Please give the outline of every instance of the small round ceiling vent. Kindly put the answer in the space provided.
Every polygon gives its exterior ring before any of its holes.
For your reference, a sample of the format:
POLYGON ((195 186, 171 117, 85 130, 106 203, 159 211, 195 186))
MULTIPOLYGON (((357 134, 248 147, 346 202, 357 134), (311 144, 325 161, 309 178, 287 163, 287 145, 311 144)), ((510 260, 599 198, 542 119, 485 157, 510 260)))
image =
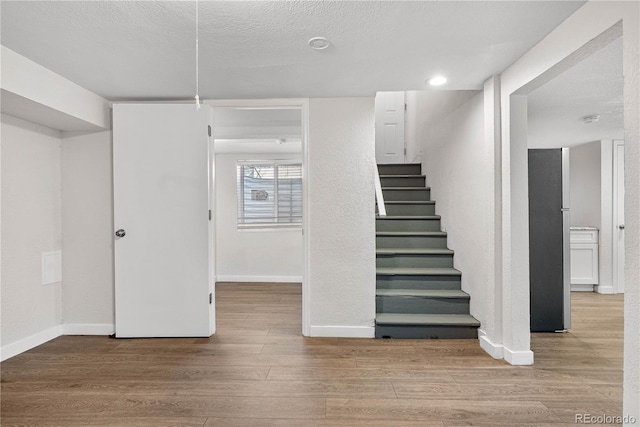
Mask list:
POLYGON ((314 37, 309 40, 308 43, 311 48, 317 50, 321 50, 325 49, 329 47, 330 43, 326 38, 322 37, 314 37))

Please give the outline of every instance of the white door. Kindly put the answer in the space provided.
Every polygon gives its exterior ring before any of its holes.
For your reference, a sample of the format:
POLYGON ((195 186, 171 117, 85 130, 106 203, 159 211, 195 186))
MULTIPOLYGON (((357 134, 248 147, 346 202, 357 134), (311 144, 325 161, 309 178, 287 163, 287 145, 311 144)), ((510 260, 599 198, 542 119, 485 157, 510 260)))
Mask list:
POLYGON ((625 251, 624 208, 624 175, 624 145, 623 141, 614 141, 614 151, 613 155, 614 159, 613 174, 614 172, 613 183, 614 187, 613 196, 614 200, 613 213, 613 275, 614 287, 617 293, 623 293, 625 277, 624 273, 625 265, 625 251))
POLYGON ((378 164, 401 163, 405 162, 405 92, 377 92, 375 99, 375 139, 376 161, 378 164))
POLYGON ((209 187, 208 174, 209 150, 208 131, 210 108, 204 106, 199 110, 192 104, 115 104, 113 108, 114 225, 116 337, 204 337, 212 334, 214 307, 210 302, 209 269, 209 187))

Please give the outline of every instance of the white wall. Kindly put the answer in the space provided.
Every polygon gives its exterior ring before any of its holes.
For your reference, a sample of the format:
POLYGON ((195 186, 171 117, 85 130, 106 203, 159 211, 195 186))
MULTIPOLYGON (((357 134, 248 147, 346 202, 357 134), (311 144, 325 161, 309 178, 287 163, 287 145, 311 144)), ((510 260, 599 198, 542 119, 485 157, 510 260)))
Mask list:
MULTIPOLYGON (((84 262, 91 258, 92 243, 80 249, 63 243, 63 227, 72 223, 71 236, 74 236, 76 220, 87 222, 91 220, 63 213, 62 188, 63 172, 61 166, 63 154, 61 130, 94 131, 108 128, 110 123, 110 107, 106 100, 2 46, 2 78, 1 82, 2 120, 2 251, 4 255, 2 259, 2 359, 6 359, 64 333, 109 333, 105 328, 79 330, 71 325, 62 325, 70 319, 78 321, 77 313, 82 311, 90 321, 107 321, 103 314, 114 308, 111 301, 88 304, 89 300, 103 297, 106 293, 99 290, 82 301, 74 301, 78 275, 88 271, 84 262), (62 249, 63 283, 41 286, 41 252, 62 249), (78 252, 83 254, 81 259, 75 259, 78 252)), ((77 184, 91 185, 95 171, 86 175, 78 174, 66 194, 76 198, 77 207, 86 206, 96 198, 102 197, 100 188, 83 200, 73 193, 77 184)), ((106 212, 110 215, 111 192, 104 196, 109 202, 106 212)), ((63 169, 66 176, 73 176, 75 164, 70 170, 63 169)), ((96 273, 111 272, 112 265, 96 273)), ((95 214, 89 207, 80 211, 95 214)))
POLYGON ((315 336, 352 336, 373 337, 375 313, 375 205, 374 182, 375 168, 374 141, 374 98, 310 99, 310 126, 309 130, 307 176, 305 190, 309 196, 307 223, 305 230, 309 254, 306 278, 311 299, 310 314, 310 335, 315 336))
POLYGON ((31 347, 33 342, 41 343, 58 335, 58 328, 62 320, 62 283, 43 286, 41 278, 41 252, 62 249, 61 196, 60 168, 61 162, 61 141, 60 132, 2 114, 1 121, 2 142, 1 187, 2 208, 1 219, 2 270, 1 333, 2 358, 6 358, 31 347))
POLYGON ((406 162, 421 163, 424 157, 422 152, 424 141, 424 132, 427 126, 432 123, 438 123, 440 119, 446 116, 480 92, 476 90, 453 91, 443 90, 426 90, 422 91, 405 91, 406 107, 406 112, 405 116, 406 126, 405 130, 406 150, 406 162))
POLYGON ((217 281, 284 282, 301 282, 303 266, 302 233, 301 229, 283 229, 237 230, 237 177, 236 166, 238 160, 301 158, 300 154, 252 154, 217 154, 215 159, 216 181, 216 240, 217 254, 216 259, 217 281))
POLYGON ((571 226, 586 226, 601 227, 601 164, 600 141, 595 141, 570 148, 570 220, 571 226))
POLYGON ((85 333, 108 334, 113 332, 114 316, 113 237, 112 168, 112 135, 110 131, 94 133, 73 133, 63 134, 62 147, 62 226, 64 231, 62 245, 64 254, 63 267, 64 286, 63 291, 64 308, 63 313, 66 333, 85 333))
POLYGON ((613 140, 603 140, 579 145, 570 149, 571 173, 571 226, 593 226, 599 228, 599 284, 595 289, 600 293, 614 293, 613 282, 612 258, 613 242, 613 140))
POLYGON ((493 249, 490 231, 491 219, 488 206, 492 203, 493 182, 492 178, 493 150, 484 140, 484 109, 483 94, 481 93, 468 100, 456 109, 435 122, 422 123, 423 171, 426 175, 427 183, 431 188, 432 199, 436 201, 436 214, 441 215, 442 230, 448 232, 448 247, 455 251, 454 260, 454 267, 462 271, 462 289, 471 295, 471 314, 483 323, 486 314, 484 292, 492 278, 488 269, 489 265, 485 257, 480 254, 493 249))

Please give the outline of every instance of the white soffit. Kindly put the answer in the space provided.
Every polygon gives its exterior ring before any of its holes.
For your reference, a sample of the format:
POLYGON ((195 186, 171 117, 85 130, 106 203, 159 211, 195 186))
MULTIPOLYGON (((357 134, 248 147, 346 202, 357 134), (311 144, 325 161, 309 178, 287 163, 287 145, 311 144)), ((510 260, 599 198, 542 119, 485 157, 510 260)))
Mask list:
POLYGON ((546 148, 569 147, 593 141, 605 139, 622 139, 624 134, 623 75, 623 47, 621 37, 528 95, 528 144, 530 148, 546 148), (582 118, 595 114, 600 116, 599 121, 586 125, 582 118))
POLYGON ((108 101, 23 56, 16 53, 4 46, 0 46, 1 65, 0 96, 2 113, 43 125, 50 128, 64 131, 99 130, 108 128, 110 123, 110 114, 108 101))
POLYGON ((301 155, 302 151, 302 144, 300 140, 288 140, 282 143, 276 140, 262 140, 258 139, 254 140, 249 139, 245 140, 233 139, 216 139, 214 142, 214 151, 219 154, 228 153, 234 153, 277 154, 296 154, 301 155))
MULTIPOLYGON (((506 68, 582 5, 581 1, 356 1, 325 2, 321 1, 200 1, 200 98, 207 99, 372 96, 376 91, 424 89, 426 77, 441 73, 448 75, 448 90, 480 90, 485 79, 506 68), (327 38, 331 44, 326 50, 314 51, 306 42, 317 36, 327 38)), ((5 1, 1 2, 1 30, 2 44, 85 88, 111 100, 191 99, 195 92, 195 1, 5 1)))
POLYGON ((234 127, 263 127, 268 126, 289 127, 298 129, 298 136, 301 132, 301 110, 293 108, 279 108, 223 107, 213 107, 214 120, 215 126, 234 127))
POLYGON ((301 108, 285 108, 269 107, 265 108, 239 107, 213 107, 214 136, 214 149, 216 153, 302 153, 302 123, 301 108))
POLYGON ((64 131, 97 131, 104 130, 105 128, 89 122, 46 105, 38 103, 32 100, 2 89, 0 92, 0 110, 2 114, 5 114, 45 126, 49 128, 64 131))

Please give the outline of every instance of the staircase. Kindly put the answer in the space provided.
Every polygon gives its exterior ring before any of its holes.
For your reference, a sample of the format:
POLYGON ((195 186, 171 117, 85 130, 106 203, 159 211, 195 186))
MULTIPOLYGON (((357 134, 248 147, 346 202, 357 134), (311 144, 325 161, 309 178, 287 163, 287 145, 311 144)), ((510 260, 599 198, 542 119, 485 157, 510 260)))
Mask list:
POLYGON ((421 164, 380 164, 378 168, 387 213, 385 217, 376 216, 376 247, 377 262, 376 299, 376 338, 477 338, 477 329, 480 323, 469 314, 470 295, 461 290, 461 272, 453 268, 453 251, 447 248, 447 234, 441 231, 440 216, 435 215, 435 202, 430 199, 430 188, 425 186, 425 176, 421 174, 421 164))

